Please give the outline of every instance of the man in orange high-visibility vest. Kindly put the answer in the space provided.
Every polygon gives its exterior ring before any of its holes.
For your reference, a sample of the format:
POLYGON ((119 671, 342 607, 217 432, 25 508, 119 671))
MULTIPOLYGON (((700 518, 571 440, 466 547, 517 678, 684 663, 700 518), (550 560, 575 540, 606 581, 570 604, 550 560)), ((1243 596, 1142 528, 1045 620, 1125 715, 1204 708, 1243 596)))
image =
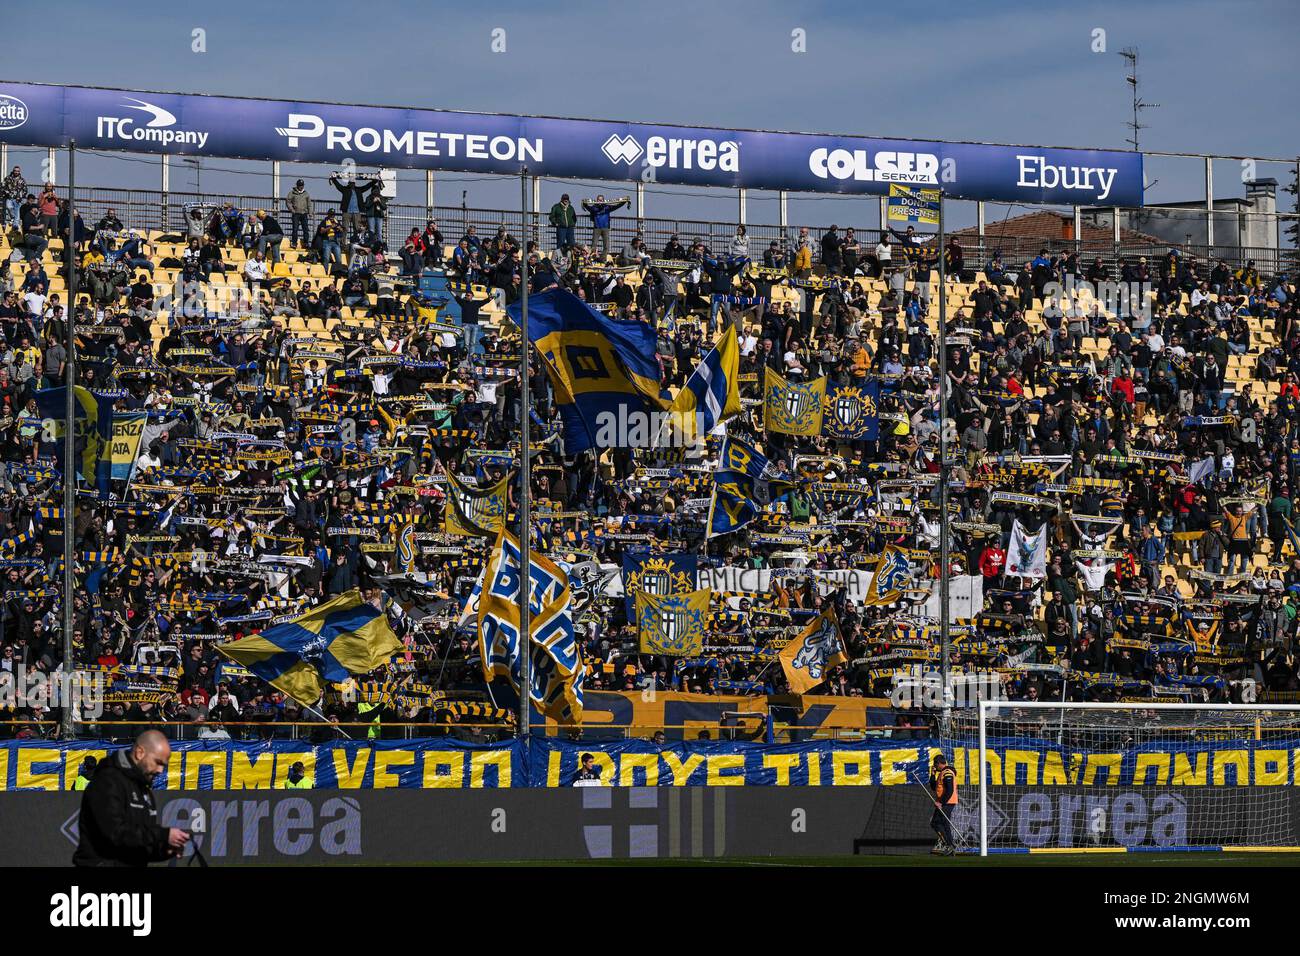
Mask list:
POLYGON ((955 772, 941 753, 934 760, 930 783, 935 808, 931 820, 931 826, 939 836, 939 840, 932 852, 952 855, 955 851, 955 839, 952 827, 952 816, 958 804, 958 791, 955 772))

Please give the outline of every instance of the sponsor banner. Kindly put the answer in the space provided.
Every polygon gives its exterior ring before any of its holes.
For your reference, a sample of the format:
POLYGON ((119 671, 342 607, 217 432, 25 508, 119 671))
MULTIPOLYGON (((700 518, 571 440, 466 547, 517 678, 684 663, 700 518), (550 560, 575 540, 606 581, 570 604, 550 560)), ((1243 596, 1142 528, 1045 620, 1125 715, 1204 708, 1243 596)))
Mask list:
POLYGON ((522 166, 536 176, 640 182, 812 192, 887 195, 892 185, 941 188, 945 195, 962 199, 1073 205, 1141 206, 1143 201, 1143 156, 1133 152, 955 143, 586 120, 301 102, 19 83, 0 83, 0 143, 61 148, 74 138, 81 148, 340 165, 346 157, 374 166, 518 175, 522 166))
MULTIPOLYGON (((160 824, 190 829, 199 816, 207 823, 195 841, 211 865, 400 864, 470 861, 645 859, 851 855, 858 838, 897 840, 903 834, 921 854, 934 842, 925 795, 917 788, 700 788, 696 790, 588 787, 539 789, 446 791, 434 797, 412 790, 353 791, 161 792, 157 796, 160 824), (791 820, 808 820, 808 827, 791 827, 791 820)), ((79 837, 80 794, 28 792, 3 796, 5 807, 23 826, 0 827, 0 866, 68 867, 79 837)), ((193 849, 188 846, 181 857, 165 866, 190 866, 193 849)))

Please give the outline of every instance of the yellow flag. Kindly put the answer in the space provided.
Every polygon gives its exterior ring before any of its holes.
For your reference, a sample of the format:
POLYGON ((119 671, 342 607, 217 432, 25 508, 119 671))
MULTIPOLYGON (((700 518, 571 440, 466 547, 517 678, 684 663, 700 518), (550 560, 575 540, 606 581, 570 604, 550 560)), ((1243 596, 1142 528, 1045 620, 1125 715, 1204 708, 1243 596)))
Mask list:
POLYGON ((659 595, 638 591, 635 596, 641 653, 675 656, 696 656, 702 653, 708 624, 710 593, 708 589, 667 595, 659 595))
POLYGON ((792 693, 804 694, 825 681, 827 672, 832 668, 847 661, 837 617, 833 609, 829 608, 816 618, 795 638, 788 643, 779 656, 786 679, 792 693))
POLYGON ((802 436, 818 436, 822 431, 824 404, 826 393, 827 380, 825 376, 806 384, 790 382, 769 367, 766 371, 764 394, 765 431, 802 436))

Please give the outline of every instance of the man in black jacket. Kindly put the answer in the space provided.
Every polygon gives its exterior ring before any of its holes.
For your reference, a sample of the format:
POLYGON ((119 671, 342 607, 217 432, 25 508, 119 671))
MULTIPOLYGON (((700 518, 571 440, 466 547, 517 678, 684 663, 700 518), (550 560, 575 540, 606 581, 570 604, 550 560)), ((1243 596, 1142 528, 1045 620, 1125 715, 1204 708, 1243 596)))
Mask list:
POLYGON ((79 818, 79 844, 72 860, 75 866, 143 866, 179 855, 191 836, 185 831, 160 825, 152 790, 153 779, 165 769, 171 752, 168 740, 159 730, 147 730, 139 736, 130 750, 120 750, 99 763, 84 796, 79 818))

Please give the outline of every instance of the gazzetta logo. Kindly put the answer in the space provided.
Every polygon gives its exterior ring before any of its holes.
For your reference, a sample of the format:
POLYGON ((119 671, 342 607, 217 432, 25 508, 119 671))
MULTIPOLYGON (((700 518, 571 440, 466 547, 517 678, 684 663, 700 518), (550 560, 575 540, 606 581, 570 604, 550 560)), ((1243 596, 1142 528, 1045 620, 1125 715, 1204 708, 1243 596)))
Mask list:
POLYGON ((878 151, 873 158, 866 149, 849 150, 841 148, 833 149, 821 147, 810 152, 809 167, 814 175, 821 179, 853 180, 867 182, 937 185, 940 160, 936 154, 900 151, 878 151))
POLYGON ((632 165, 644 154, 646 167, 657 168, 734 172, 739 170, 739 143, 731 140, 722 141, 654 136, 647 137, 644 148, 632 135, 613 134, 602 144, 601 150, 611 163, 632 165))
POLYGON ((7 95, 0 95, 0 130, 15 129, 24 125, 30 115, 27 105, 21 100, 7 95))
POLYGON ((206 132, 173 129, 178 123, 177 117, 167 109, 145 101, 128 97, 122 108, 145 116, 97 117, 96 131, 99 138, 158 143, 163 146, 176 145, 188 145, 204 148, 210 134, 206 132))

